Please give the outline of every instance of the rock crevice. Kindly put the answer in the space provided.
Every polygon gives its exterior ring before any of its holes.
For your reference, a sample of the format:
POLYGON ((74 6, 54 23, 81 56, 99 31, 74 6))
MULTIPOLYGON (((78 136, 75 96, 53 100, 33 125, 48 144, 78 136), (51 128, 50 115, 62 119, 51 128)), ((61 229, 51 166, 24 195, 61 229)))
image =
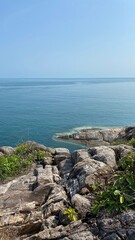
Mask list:
MULTIPOLYGON (((93 218, 90 214, 91 206, 93 201, 93 197, 91 189, 92 185, 97 183, 100 179, 103 185, 105 182, 107 174, 112 174, 117 164, 118 159, 122 156, 124 156, 129 152, 135 150, 131 146, 121 145, 116 146, 99 146, 86 149, 76 150, 71 155, 68 149, 57 148, 55 149, 48 148, 49 154, 50 152, 49 159, 44 168, 41 162, 37 162, 29 172, 5 184, 1 184, 0 189, 0 237, 4 236, 4 232, 9 232, 10 239, 40 240, 44 239, 48 240, 52 239, 75 240, 96 240, 100 239, 104 240, 125 239, 135 239, 135 211, 129 211, 113 218, 102 216, 104 217, 93 218), (75 208, 78 213, 78 221, 70 223, 69 219, 62 213, 69 207, 75 208), (10 235, 10 228, 19 235, 12 237, 13 231, 10 235)), ((3 149, 6 149, 6 154, 10 154, 14 153, 15 149, 11 149, 8 151, 5 147, 0 149, 3 154, 3 149)), ((100 136, 103 140, 108 139, 105 133, 101 132, 100 136)), ((36 144, 36 148, 48 149, 45 146, 36 144)), ((93 137, 96 137, 97 131, 93 137)))

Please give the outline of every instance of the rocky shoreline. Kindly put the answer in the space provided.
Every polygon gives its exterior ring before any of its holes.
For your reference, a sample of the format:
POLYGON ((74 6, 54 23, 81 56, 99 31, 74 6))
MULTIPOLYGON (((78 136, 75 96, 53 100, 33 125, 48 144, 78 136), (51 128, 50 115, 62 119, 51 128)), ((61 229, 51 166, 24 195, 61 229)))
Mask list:
POLYGON ((85 145, 89 147, 95 146, 99 146, 103 145, 108 146, 114 141, 121 140, 129 140, 133 137, 135 137, 135 127, 133 126, 130 127, 116 128, 97 128, 85 129, 81 129, 72 133, 60 134, 56 137, 59 140, 73 142, 79 144, 85 145))
MULTIPOLYGON (((48 240, 102 240, 122 240, 126 239, 135 240, 135 211, 131 210, 114 216, 105 212, 101 213, 95 217, 91 213, 91 207, 93 202, 94 196, 92 189, 92 184, 97 184, 99 179, 105 184, 106 179, 109 175, 113 174, 116 168, 118 160, 122 157, 135 150, 132 146, 122 144, 115 146, 103 144, 85 149, 77 150, 70 154, 69 149, 61 148, 48 148, 43 145, 30 141, 26 143, 35 150, 39 149, 49 152, 48 156, 44 157, 43 161, 36 161, 30 170, 25 174, 17 177, 11 181, 0 185, 0 239, 41 240, 45 239, 48 240), (68 218, 62 213, 69 207, 76 209, 78 216, 78 220, 70 222, 68 218)), ((110 143, 119 137, 122 139, 130 139, 135 136, 135 127, 130 127, 117 130, 112 129, 107 132, 97 129, 90 131, 97 142, 97 137, 104 133, 104 138, 102 142, 110 143)), ((0 147, 0 158, 4 155, 12 155, 16 149, 9 147, 0 147)), ((87 135, 88 139, 88 131, 82 130, 79 135, 74 135, 82 138, 87 135)))

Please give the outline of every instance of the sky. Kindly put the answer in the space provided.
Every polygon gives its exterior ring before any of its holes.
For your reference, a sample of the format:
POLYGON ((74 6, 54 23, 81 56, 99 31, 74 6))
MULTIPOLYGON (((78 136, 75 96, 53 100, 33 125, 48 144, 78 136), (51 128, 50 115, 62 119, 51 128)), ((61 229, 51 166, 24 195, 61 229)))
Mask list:
POLYGON ((11 0, 0 0, 0 78, 13 77, 33 77, 53 78, 90 77, 135 77, 135 0, 11 0))

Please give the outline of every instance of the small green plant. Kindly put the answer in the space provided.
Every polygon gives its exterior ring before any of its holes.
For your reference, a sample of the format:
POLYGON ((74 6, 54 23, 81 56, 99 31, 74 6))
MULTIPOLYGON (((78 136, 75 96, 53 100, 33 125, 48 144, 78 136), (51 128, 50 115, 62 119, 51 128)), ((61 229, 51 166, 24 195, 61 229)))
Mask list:
POLYGON ((66 209, 63 213, 65 215, 67 215, 69 220, 72 221, 77 221, 77 213, 74 208, 70 208, 66 209))
POLYGON ((135 149, 135 138, 133 138, 127 143, 130 145, 134 147, 135 149))
POLYGON ((116 140, 115 140, 110 144, 113 145, 126 144, 128 144, 128 141, 125 139, 118 139, 116 140))
POLYGON ((36 161, 37 159, 39 161, 44 159, 44 158, 49 156, 49 152, 42 150, 35 150, 36 161))
POLYGON ((23 158, 20 156, 16 154, 14 154, 10 156, 6 156, 6 155, 0 158, 0 180, 4 180, 9 177, 13 177, 13 176, 17 175, 23 171, 27 170, 32 164, 33 162, 32 158, 29 155, 27 158, 23 158))
POLYGON ((129 152, 128 155, 121 158, 118 163, 118 167, 120 168, 127 173, 127 172, 133 174, 131 173, 135 174, 135 152, 129 152))
POLYGON ((109 182, 107 186, 103 186, 101 190, 95 191, 96 195, 96 198, 94 203, 92 207, 92 213, 97 214, 100 210, 105 209, 109 212, 111 212, 118 213, 128 209, 135 209, 135 153, 131 152, 126 156, 120 159, 118 163, 118 169, 117 171, 109 182))
POLYGON ((24 143, 19 145, 16 147, 16 154, 24 156, 29 154, 33 151, 32 146, 28 145, 30 144, 24 143))

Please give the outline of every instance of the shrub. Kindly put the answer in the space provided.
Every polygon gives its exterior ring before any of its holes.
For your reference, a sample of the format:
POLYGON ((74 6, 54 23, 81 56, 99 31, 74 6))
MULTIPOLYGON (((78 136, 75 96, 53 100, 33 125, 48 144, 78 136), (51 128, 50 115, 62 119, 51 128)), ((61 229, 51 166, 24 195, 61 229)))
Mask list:
POLYGON ((12 177, 17 175, 23 171, 27 170, 32 164, 33 162, 32 158, 29 155, 27 158, 23 158, 20 156, 16 154, 9 156, 4 156, 0 158, 0 180, 4 180, 9 177, 12 177))
POLYGON ((46 157, 50 156, 49 152, 48 151, 40 150, 35 150, 36 161, 37 159, 38 161, 42 160, 46 157))
POLYGON ((115 140, 110 144, 113 145, 126 144, 128 144, 128 141, 125 139, 118 139, 116 140, 115 140))
POLYGON ((135 138, 133 138, 127 143, 130 145, 134 147, 135 149, 135 138))
POLYGON ((29 169, 34 161, 41 161, 45 158, 43 157, 49 156, 49 152, 48 151, 35 149, 35 147, 33 147, 33 145, 27 143, 23 143, 16 147, 16 149, 15 154, 11 155, 5 155, 0 158, 0 180, 2 181, 8 178, 9 177, 13 177, 29 169))
POLYGON ((44 150, 34 149, 36 148, 31 145, 27 143, 24 143, 16 147, 16 154, 18 154, 24 157, 28 157, 26 156, 30 155, 34 158, 32 159, 38 160, 42 160, 44 157, 49 156, 49 152, 44 150))
POLYGON ((118 169, 117 171, 112 178, 110 182, 109 180, 107 186, 103 186, 102 189, 101 189, 94 193, 96 193, 96 198, 94 203, 92 207, 92 213, 97 214, 100 210, 105 209, 109 212, 118 213, 128 209, 135 209, 135 153, 133 152, 131 153, 130 153, 126 156, 120 159, 118 163, 118 169))
POLYGON ((16 147, 16 154, 23 156, 30 154, 33 150, 31 145, 26 144, 28 143, 24 143, 19 145, 16 147))

